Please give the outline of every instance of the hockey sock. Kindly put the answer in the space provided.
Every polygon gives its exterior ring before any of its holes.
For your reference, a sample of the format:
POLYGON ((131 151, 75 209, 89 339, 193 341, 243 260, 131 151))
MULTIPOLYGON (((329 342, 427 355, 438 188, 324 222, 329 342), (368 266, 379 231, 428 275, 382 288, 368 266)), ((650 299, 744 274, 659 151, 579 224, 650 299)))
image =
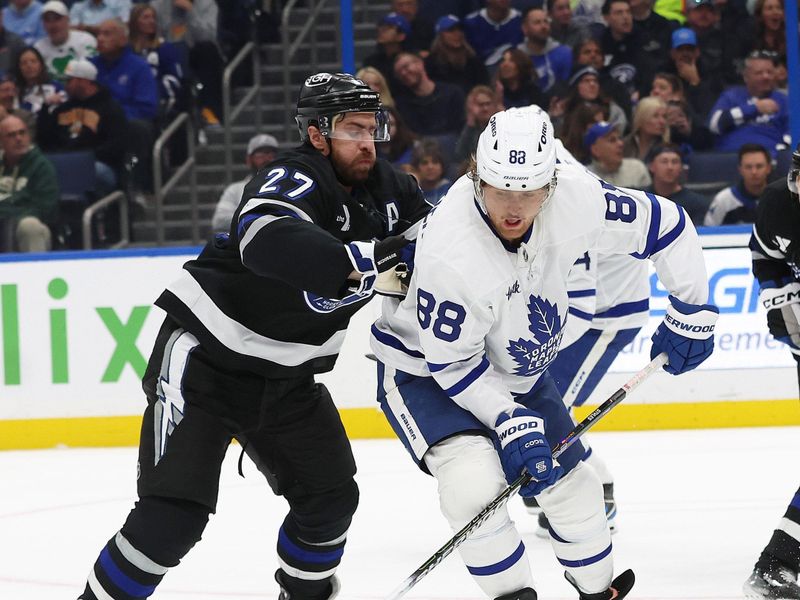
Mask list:
POLYGON ((800 569, 800 489, 797 490, 787 510, 755 566, 763 569, 776 560, 792 570, 797 574, 800 569))
POLYGON ((288 515, 279 531, 277 547, 279 562, 282 571, 281 580, 291 597, 313 600, 318 598, 323 599, 328 597, 330 590, 329 578, 333 575, 343 555, 346 541, 346 532, 333 539, 325 541, 314 541, 301 538, 299 528, 288 515))
POLYGON ((135 548, 130 543, 121 533, 117 533, 102 550, 89 575, 85 589, 79 600, 135 600, 151 596, 167 571, 167 567, 155 563, 135 548))

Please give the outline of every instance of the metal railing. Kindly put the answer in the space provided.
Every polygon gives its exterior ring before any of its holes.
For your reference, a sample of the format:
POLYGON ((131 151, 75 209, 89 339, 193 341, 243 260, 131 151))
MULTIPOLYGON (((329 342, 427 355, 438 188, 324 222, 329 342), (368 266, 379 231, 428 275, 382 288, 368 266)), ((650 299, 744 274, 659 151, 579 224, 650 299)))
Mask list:
POLYGON ((262 122, 260 106, 261 102, 261 77, 260 54, 258 46, 252 41, 246 44, 228 64, 223 73, 223 82, 222 86, 223 98, 223 112, 225 171, 225 185, 231 184, 233 163, 232 150, 232 131, 233 123, 248 103, 254 99, 255 124, 254 133, 260 131, 262 122), (252 54, 253 84, 236 105, 232 106, 232 97, 231 81, 235 70, 248 56, 252 54))
POLYGON ((91 229, 92 219, 95 214, 114 203, 119 202, 119 210, 120 240, 109 248, 113 249, 122 248, 129 244, 130 239, 128 205, 128 201, 127 197, 123 191, 117 190, 109 194, 98 200, 85 209, 82 214, 82 242, 84 251, 92 249, 92 233, 91 229))
POLYGON ((192 240, 192 244, 198 244, 200 240, 199 229, 199 215, 197 185, 195 153, 195 138, 191 121, 187 113, 180 113, 164 130, 155 143, 153 149, 153 171, 156 223, 156 239, 158 247, 163 245, 165 240, 164 209, 164 198, 188 170, 190 177, 190 201, 192 240), (187 158, 175 171, 167 181, 163 182, 162 156, 165 145, 182 126, 186 128, 187 158))
MULTIPOLYGON (((295 34, 290 32, 290 18, 298 0, 290 0, 283 8, 281 22, 281 30, 283 54, 283 81, 284 103, 286 117, 284 121, 284 136, 286 140, 292 139, 295 124, 293 119, 295 100, 294 96, 296 91, 292 85, 290 69, 293 58, 301 46, 310 49, 310 60, 304 65, 309 73, 315 72, 319 63, 317 36, 313 34, 306 44, 306 39, 310 33, 315 31, 317 22, 321 12, 329 2, 329 0, 308 0, 307 5, 309 12, 308 17, 300 31, 295 34)), ((341 47, 337 45, 337 61, 341 64, 341 47)), ((340 14, 337 12, 337 20, 340 14)))

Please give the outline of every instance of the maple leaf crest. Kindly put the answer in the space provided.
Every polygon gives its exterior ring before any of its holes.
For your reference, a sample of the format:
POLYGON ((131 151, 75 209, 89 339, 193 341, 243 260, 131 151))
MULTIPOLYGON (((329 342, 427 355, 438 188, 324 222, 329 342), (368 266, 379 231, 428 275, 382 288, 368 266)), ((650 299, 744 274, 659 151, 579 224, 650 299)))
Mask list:
POLYGON ((530 376, 544 371, 548 364, 555 358, 562 334, 562 323, 556 307, 547 300, 531 294, 528 304, 528 311, 529 329, 533 334, 533 339, 529 340, 520 338, 516 341, 510 339, 507 350, 517 365, 514 371, 516 375, 530 376))

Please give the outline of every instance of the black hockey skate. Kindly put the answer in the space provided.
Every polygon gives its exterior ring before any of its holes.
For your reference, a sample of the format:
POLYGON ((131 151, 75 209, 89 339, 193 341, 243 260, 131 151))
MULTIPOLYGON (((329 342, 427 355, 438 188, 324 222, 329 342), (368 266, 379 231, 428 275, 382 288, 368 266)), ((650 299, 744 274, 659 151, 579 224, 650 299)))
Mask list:
POLYGON ((579 600, 620 600, 626 597, 634 585, 635 579, 633 571, 629 569, 619 575, 613 580, 609 589, 598 593, 588 594, 580 591, 569 573, 565 573, 565 578, 579 591, 579 600))
POLYGON ((511 593, 502 595, 494 600, 537 600, 538 597, 536 591, 531 588, 526 587, 511 593))
POLYGON ((766 566, 757 565, 753 572, 743 586, 744 595, 749 600, 800 600, 800 588, 798 581, 797 573, 775 559, 766 566))
MULTIPOLYGON (((530 514, 538 514, 538 528, 535 532, 537 536, 545 539, 549 538, 549 523, 547 517, 538 506, 534 496, 530 498, 522 498, 530 514)), ((617 531, 615 522, 615 518, 617 514, 617 506, 613 494, 613 483, 603 485, 606 517, 608 521, 610 533, 614 534, 617 531)))
MULTIPOLYGON (((275 576, 276 581, 279 585, 280 589, 278 600, 293 600, 293 596, 289 592, 286 587, 284 579, 285 573, 280 569, 276 571, 275 576)), ((340 584, 336 576, 330 578, 331 588, 331 593, 323 600, 334 600, 340 591, 340 584)), ((534 596, 533 600, 536 600, 534 596)))

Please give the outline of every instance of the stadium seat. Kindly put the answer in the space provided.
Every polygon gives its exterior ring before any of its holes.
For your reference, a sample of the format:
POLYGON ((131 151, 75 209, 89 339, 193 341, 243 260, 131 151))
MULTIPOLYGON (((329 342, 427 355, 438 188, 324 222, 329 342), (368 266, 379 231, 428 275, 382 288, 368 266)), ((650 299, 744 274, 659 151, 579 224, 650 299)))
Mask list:
POLYGON ((54 247, 62 249, 78 249, 82 247, 81 238, 81 220, 83 212, 93 200, 96 187, 95 174, 95 160, 94 153, 90 151, 81 151, 77 152, 47 153, 46 158, 54 165, 60 190, 59 215, 58 222, 54 229, 54 247))
POLYGON ((724 188, 734 184, 739 178, 738 169, 738 155, 734 152, 694 152, 688 158, 688 176, 686 187, 690 190, 708 195, 712 195, 724 188))

